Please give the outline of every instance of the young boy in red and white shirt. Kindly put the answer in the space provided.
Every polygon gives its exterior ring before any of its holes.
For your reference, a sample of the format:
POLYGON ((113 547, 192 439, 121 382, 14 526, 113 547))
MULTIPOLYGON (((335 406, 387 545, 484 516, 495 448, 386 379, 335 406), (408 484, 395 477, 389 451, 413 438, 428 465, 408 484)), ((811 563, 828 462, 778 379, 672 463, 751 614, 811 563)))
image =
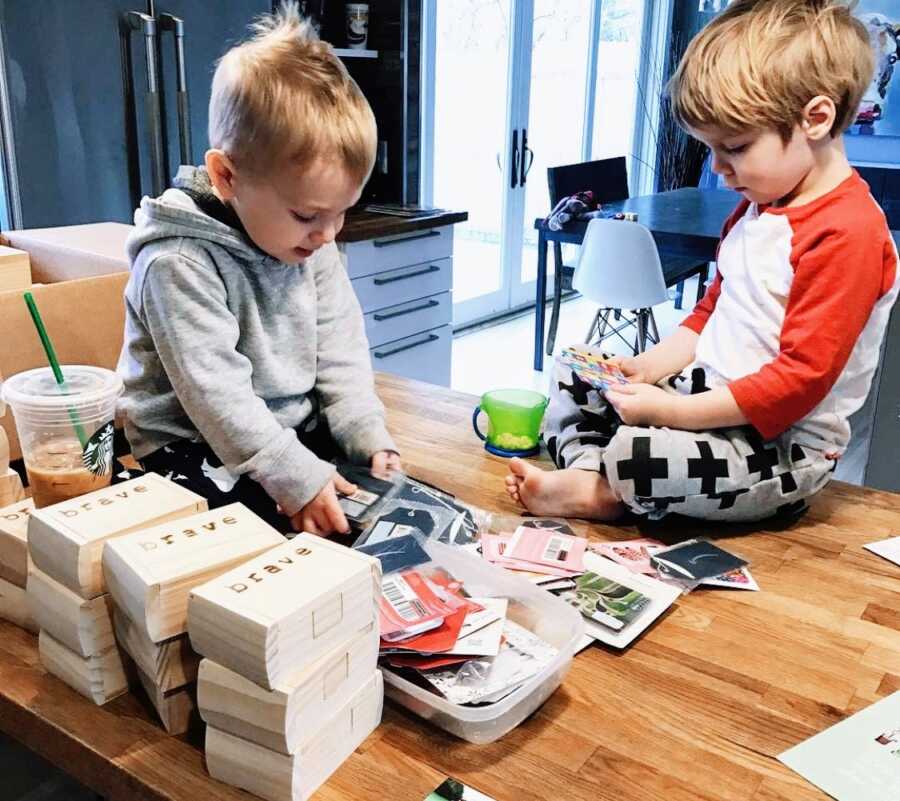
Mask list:
POLYGON ((898 256, 883 213, 847 159, 842 138, 872 77, 873 58, 866 30, 839 0, 738 0, 693 39, 670 85, 674 113, 682 126, 711 149, 713 170, 744 197, 726 223, 717 256, 717 273, 706 295, 675 333, 638 357, 618 360, 630 382, 600 394, 558 363, 543 435, 559 471, 548 472, 516 459, 506 480, 509 493, 534 513, 612 519, 627 509, 656 519, 670 512, 706 519, 752 520, 805 508, 805 500, 824 487, 850 438, 849 416, 864 404, 878 361, 881 342, 898 290, 898 256))

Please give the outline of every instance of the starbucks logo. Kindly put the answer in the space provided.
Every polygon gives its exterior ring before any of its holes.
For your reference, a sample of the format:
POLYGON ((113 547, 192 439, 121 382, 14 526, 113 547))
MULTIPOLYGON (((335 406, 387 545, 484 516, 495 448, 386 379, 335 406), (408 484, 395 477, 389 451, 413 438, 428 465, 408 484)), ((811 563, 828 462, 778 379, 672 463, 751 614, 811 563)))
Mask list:
POLYGON ((113 466, 114 450, 113 446, 114 432, 113 420, 110 420, 99 428, 90 438, 84 447, 82 455, 82 464, 94 475, 101 476, 111 474, 113 466))

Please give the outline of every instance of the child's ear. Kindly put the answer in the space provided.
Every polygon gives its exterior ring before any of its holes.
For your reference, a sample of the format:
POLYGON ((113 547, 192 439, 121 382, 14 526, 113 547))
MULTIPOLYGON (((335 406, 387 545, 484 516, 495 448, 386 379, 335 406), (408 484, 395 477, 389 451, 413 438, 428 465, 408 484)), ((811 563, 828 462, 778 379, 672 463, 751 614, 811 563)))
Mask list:
POLYGON ((205 165, 216 196, 224 202, 230 201, 235 196, 235 179, 236 175, 234 164, 224 151, 217 149, 209 149, 205 155, 205 165))
POLYGON ((806 136, 811 140, 818 141, 830 136, 836 117, 836 109, 833 99, 821 95, 815 97, 807 103, 803 110, 800 124, 806 136))

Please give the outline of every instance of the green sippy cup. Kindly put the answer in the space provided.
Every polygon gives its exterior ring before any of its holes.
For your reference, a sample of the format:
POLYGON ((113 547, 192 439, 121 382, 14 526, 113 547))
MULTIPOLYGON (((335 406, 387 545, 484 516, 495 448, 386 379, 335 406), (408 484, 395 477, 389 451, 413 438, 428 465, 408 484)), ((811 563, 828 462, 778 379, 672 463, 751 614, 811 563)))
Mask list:
POLYGON ((485 441, 485 449, 496 455, 506 457, 536 455, 539 451, 539 441, 541 424, 545 410, 549 402, 543 394, 532 390, 503 389, 488 392, 482 395, 480 404, 475 407, 473 414, 473 427, 479 438, 485 441), (478 428, 478 417, 480 412, 484 412, 488 418, 488 429, 486 437, 478 428))

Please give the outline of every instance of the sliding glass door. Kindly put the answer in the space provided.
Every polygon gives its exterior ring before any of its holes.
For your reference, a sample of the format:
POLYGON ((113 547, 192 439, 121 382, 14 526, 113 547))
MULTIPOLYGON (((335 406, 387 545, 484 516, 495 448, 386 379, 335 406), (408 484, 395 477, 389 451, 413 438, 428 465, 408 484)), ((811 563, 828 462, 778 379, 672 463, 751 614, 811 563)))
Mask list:
POLYGON ((454 228, 454 324, 461 325, 499 314, 534 300, 537 238, 533 220, 549 213, 547 167, 610 155, 630 155, 635 115, 634 90, 645 0, 425 0, 423 159, 423 201, 442 207, 467 210, 470 220, 454 228), (611 131, 599 135, 600 122, 611 131), (606 97, 606 84, 616 87, 606 97))

